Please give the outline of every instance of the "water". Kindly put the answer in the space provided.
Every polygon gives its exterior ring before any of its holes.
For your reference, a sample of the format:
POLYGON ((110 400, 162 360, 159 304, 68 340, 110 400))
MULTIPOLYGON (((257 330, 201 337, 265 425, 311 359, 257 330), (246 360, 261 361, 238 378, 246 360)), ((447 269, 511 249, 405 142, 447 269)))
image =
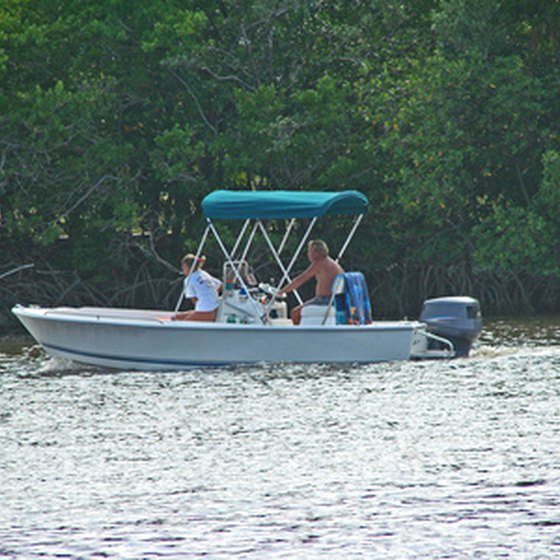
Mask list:
POLYGON ((445 362, 394 363, 363 366, 267 366, 168 373, 108 372, 49 359, 26 338, 3 338, 0 343, 0 558, 142 559, 147 558, 383 558, 560 558, 560 320, 489 323, 472 359, 445 362))

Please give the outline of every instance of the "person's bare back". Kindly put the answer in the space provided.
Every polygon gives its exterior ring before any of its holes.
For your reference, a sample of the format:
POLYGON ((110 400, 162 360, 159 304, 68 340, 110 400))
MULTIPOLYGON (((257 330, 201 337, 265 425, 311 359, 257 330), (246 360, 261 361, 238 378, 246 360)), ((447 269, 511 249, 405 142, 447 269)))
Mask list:
POLYGON ((334 280, 337 275, 343 273, 343 270, 341 266, 331 258, 327 256, 319 259, 312 264, 310 268, 312 269, 316 280, 316 286, 315 293, 316 297, 330 297, 333 283, 334 280))

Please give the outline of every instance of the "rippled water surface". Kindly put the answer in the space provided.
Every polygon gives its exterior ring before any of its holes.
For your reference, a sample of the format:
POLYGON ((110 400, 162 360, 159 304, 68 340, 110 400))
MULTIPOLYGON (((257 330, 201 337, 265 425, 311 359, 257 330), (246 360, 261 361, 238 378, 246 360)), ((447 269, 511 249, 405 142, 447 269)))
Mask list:
POLYGON ((560 558, 560 320, 490 321, 472 358, 454 361, 395 363, 364 366, 268 366, 166 373, 109 372, 50 359, 27 338, 7 336, 0 340, 0 558, 255 558, 560 558))

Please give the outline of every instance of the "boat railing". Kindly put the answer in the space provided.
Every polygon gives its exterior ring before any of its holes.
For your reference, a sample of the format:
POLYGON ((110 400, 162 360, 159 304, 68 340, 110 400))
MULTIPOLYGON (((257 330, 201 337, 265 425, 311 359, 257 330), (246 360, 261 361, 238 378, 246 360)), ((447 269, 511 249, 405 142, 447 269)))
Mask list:
POLYGON ((444 350, 438 350, 428 349, 424 352, 414 354, 412 357, 420 359, 421 358, 454 358, 456 353, 454 344, 449 340, 434 334, 426 330, 419 330, 418 333, 429 340, 432 340, 444 346, 444 350))

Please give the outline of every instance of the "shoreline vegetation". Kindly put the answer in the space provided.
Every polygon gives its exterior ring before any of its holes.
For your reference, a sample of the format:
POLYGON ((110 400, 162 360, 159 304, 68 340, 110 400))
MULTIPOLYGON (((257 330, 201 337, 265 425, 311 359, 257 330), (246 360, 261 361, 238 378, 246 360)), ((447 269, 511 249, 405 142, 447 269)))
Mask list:
MULTIPOLYGON (((484 314, 557 313, 560 309, 560 1, 426 0, 405 3, 395 0, 253 2, 149 0, 104 2, 61 0, 6 0, 0 8, 0 316, 12 325, 10 309, 16 303, 174 308, 180 289, 179 258, 198 243, 205 222, 199 208, 203 196, 216 189, 361 190, 370 200, 370 209, 342 266, 365 272, 376 317, 417 317, 424 298, 463 293, 480 299, 484 314)), ((263 281, 279 275, 256 245, 253 265, 263 281)), ((327 222, 315 233, 335 248, 341 242, 338 228, 327 222)), ((214 246, 207 251, 209 269, 220 277, 221 256, 214 246)), ((266 224, 274 240, 275 224, 266 224)), ((238 226, 230 224, 232 240, 238 226)))
MULTIPOLYGON (((145 252, 131 245, 126 261, 128 265, 120 279, 115 271, 107 270, 107 277, 82 278, 75 270, 64 269, 65 252, 62 248, 57 260, 49 259, 38 265, 27 264, 0 275, 0 332, 20 325, 9 310, 16 304, 124 307, 137 307, 151 309, 174 309, 180 294, 183 279, 178 272, 174 273, 170 264, 162 273, 161 257, 147 256, 145 252), (125 273, 133 270, 135 274, 131 280, 125 273), (59 258, 61 267, 55 266, 59 258)), ((424 299, 444 295, 470 295, 479 299, 485 314, 512 316, 556 313, 560 307, 558 282, 548 278, 521 278, 512 273, 508 275, 487 273, 472 275, 463 267, 431 267, 421 270, 409 270, 396 264, 391 271, 365 271, 372 302, 375 318, 418 318, 424 299)), ((262 278, 271 278, 274 273, 274 263, 264 262, 260 268, 262 278)), ((217 251, 213 263, 221 262, 217 251)), ((220 270, 214 266, 213 273, 220 276, 220 270)))

